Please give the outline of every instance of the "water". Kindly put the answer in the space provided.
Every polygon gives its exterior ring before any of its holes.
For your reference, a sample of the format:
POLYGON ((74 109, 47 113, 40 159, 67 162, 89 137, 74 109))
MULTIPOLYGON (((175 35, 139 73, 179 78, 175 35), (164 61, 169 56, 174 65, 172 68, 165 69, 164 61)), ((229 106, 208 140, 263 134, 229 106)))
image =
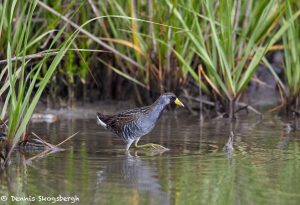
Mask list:
MULTIPOLYGON (((299 131, 290 133, 284 130, 283 123, 291 121, 269 116, 260 121, 253 117, 245 117, 233 124, 226 120, 212 120, 208 122, 200 122, 197 117, 187 115, 181 116, 166 112, 156 127, 148 136, 143 137, 140 143, 152 142, 161 144, 171 149, 165 153, 138 151, 131 150, 129 154, 123 150, 124 146, 119 138, 97 126, 94 119, 61 120, 52 124, 42 123, 35 123, 31 125, 31 129, 40 136, 45 138, 51 143, 56 144, 76 132, 81 131, 78 135, 66 144, 66 151, 49 155, 46 157, 33 159, 31 163, 24 162, 38 153, 18 153, 10 167, 0 173, 0 196, 8 196, 7 204, 52 204, 54 198, 49 198, 41 203, 39 196, 47 197, 78 197, 80 201, 75 204, 107 204, 111 205, 144 204, 158 205, 169 204, 186 204, 190 205, 211 204, 299 204, 300 198, 300 142, 299 131), (232 129, 235 133, 233 153, 225 153, 222 149, 227 140, 232 129), (20 203, 11 197, 27 197, 27 201, 19 198, 20 203), (28 202, 30 197, 33 202, 28 202)), ((69 204, 72 202, 57 202, 57 204, 69 204)))

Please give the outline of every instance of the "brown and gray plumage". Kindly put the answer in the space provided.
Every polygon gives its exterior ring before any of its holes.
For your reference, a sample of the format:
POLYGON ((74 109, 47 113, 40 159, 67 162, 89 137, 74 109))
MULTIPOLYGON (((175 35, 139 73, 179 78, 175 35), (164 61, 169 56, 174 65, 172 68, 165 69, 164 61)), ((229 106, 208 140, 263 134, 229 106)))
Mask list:
MULTIPOLYGON (((104 115, 100 113, 97 113, 97 123, 115 134, 123 139, 126 144, 126 150, 128 150, 134 141, 136 147, 143 147, 141 146, 137 146, 139 139, 143 136, 149 133, 155 126, 157 122, 160 117, 163 110, 165 109, 167 105, 173 102, 178 105, 183 106, 180 100, 172 93, 165 93, 159 97, 153 104, 148 106, 131 109, 118 113, 114 115, 104 115)), ((152 146, 158 146, 154 144, 150 144, 152 146)))

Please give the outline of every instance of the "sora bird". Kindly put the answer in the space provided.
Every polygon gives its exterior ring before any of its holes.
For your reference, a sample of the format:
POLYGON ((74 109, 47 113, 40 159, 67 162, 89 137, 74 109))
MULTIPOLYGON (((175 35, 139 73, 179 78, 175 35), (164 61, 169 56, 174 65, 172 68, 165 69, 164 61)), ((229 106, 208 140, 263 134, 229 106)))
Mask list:
POLYGON ((155 126, 163 111, 169 103, 174 103, 180 106, 184 106, 182 102, 172 93, 164 93, 151 105, 143 107, 136 108, 121 112, 114 115, 104 115, 100 113, 97 113, 97 121, 99 125, 100 125, 122 138, 126 145, 126 150, 128 150, 134 141, 135 148, 143 148, 147 147, 159 149, 165 149, 163 146, 156 144, 151 143, 142 145, 137 145, 137 144, 141 137, 149 133, 155 126))

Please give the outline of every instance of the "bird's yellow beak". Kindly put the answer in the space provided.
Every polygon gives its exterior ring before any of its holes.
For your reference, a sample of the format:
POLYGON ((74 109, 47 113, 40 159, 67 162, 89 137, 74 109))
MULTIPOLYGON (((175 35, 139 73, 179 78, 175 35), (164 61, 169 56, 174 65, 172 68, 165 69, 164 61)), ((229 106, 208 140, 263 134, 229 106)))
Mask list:
POLYGON ((177 97, 175 101, 174 100, 175 104, 176 104, 180 106, 184 107, 184 105, 177 97))

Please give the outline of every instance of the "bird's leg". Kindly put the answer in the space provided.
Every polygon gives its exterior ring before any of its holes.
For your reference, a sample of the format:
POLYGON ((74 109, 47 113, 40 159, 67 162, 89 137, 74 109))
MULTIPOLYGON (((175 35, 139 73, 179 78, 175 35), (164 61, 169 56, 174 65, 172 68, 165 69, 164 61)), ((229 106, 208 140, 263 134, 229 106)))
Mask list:
POLYGON ((146 148, 161 149, 167 150, 169 149, 164 147, 164 146, 157 144, 152 143, 148 143, 143 145, 139 145, 137 144, 140 138, 138 138, 135 142, 134 144, 135 148, 146 148))
POLYGON ((126 147, 126 151, 128 151, 130 147, 133 142, 133 140, 131 140, 127 142, 126 147))

